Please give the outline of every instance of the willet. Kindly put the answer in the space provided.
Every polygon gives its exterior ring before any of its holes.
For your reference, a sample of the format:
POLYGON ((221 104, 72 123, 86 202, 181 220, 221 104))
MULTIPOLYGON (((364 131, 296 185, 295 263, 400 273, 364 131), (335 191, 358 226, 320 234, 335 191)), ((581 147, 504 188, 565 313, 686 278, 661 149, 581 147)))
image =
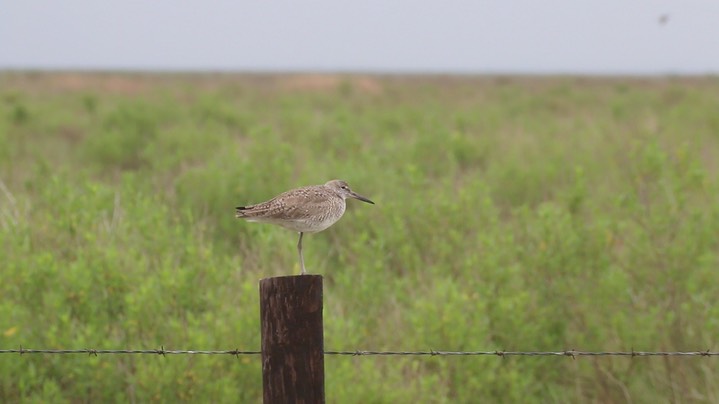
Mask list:
POLYGON ((302 275, 306 274, 302 251, 302 241, 304 233, 315 233, 326 229, 338 221, 344 213, 346 208, 346 198, 350 197, 367 203, 374 204, 371 200, 352 191, 346 181, 339 180, 333 180, 321 185, 307 186, 285 192, 265 202, 236 208, 236 217, 252 222, 268 223, 278 225, 290 230, 299 232, 298 248, 302 275))

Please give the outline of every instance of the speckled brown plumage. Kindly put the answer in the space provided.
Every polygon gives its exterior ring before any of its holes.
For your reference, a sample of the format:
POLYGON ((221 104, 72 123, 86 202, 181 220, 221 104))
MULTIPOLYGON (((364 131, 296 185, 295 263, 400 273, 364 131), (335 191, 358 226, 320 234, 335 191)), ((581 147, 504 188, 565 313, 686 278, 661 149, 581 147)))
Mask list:
POLYGON ((312 233, 324 230, 338 221, 344 213, 346 208, 346 198, 351 197, 368 203, 375 204, 371 200, 352 191, 347 183, 341 180, 333 180, 322 185, 308 186, 295 189, 285 192, 267 201, 252 205, 236 207, 236 217, 252 222, 268 223, 277 225, 300 233, 298 245, 302 274, 306 273, 302 253, 302 239, 304 233, 312 233))

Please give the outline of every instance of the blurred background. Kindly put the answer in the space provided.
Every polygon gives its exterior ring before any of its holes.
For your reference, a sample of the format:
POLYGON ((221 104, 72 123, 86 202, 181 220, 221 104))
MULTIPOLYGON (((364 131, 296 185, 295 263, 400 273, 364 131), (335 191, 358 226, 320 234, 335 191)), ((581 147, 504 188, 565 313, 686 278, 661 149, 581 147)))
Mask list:
POLYGON ((560 74, 705 74, 719 71, 717 22, 719 3, 708 0, 623 2, 618 0, 584 3, 561 0, 551 0, 540 3, 524 0, 508 3, 485 1, 430 2, 394 1, 333 2, 328 0, 291 4, 220 0, 214 1, 95 2, 87 0, 52 1, 32 0, 5 4, 0 15, 0 34, 3 51, 0 55, 0 67, 7 69, 66 69, 97 70, 316 72, 560 74))
MULTIPOLYGON (((264 277, 299 273, 295 234, 278 227, 236 221, 233 207, 265 200, 287 189, 342 178, 377 205, 350 205, 338 225, 303 239, 307 271, 325 276, 325 346, 326 350, 561 351, 716 351, 719 332, 719 174, 719 3, 711 1, 606 2, 580 5, 573 2, 387 2, 286 4, 237 2, 73 2, 28 1, 3 4, 0 19, 0 348, 259 350, 258 283, 264 277)), ((712 358, 359 357, 326 357, 326 400, 339 403, 572 402, 719 402, 719 362, 712 358)), ((0 402, 260 402, 262 364, 257 356, 80 356, 0 354, 0 402)))

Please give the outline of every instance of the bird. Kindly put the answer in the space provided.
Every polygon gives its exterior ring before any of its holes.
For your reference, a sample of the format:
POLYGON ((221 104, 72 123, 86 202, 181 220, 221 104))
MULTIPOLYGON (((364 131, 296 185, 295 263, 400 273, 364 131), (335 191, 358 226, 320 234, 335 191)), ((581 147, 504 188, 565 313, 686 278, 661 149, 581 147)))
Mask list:
POLYGON ((302 275, 306 274, 302 250, 302 242, 304 233, 314 233, 322 231, 330 227, 342 217, 345 211, 347 198, 353 198, 371 204, 376 204, 366 197, 352 191, 346 181, 335 179, 324 184, 301 187, 284 192, 267 201, 251 205, 236 207, 235 217, 251 222, 267 223, 274 224, 299 233, 299 240, 297 245, 302 275))

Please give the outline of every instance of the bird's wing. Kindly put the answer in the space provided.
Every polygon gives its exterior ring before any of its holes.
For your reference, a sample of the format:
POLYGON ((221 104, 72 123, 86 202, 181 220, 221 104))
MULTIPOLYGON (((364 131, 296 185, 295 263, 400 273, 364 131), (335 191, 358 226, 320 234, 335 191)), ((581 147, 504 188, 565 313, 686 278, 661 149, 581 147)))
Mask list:
POLYGON ((253 205, 237 208, 237 217, 248 218, 257 218, 287 220, 299 220, 315 216, 322 211, 327 202, 327 197, 308 190, 298 189, 283 193, 268 201, 253 205))

